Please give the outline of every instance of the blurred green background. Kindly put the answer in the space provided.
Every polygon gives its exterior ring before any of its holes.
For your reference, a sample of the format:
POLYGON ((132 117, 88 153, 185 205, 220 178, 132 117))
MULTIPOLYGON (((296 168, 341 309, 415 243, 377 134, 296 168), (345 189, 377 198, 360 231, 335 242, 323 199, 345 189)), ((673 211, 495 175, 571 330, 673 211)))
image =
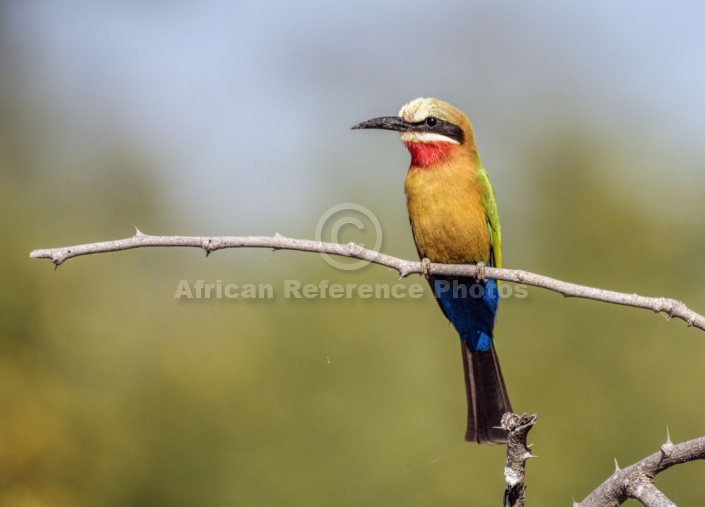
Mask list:
MULTIPOLYGON (((465 407, 458 339, 427 292, 422 299, 286 299, 283 281, 400 284, 395 272, 373 265, 352 272, 336 269, 314 254, 259 250, 220 250, 206 259, 198 249, 146 249, 72 259, 56 271, 48 261, 29 260, 30 250, 129 237, 136 226, 150 234, 221 235, 284 235, 313 239, 320 216, 343 202, 365 205, 382 223, 384 253, 415 260, 402 188, 408 156, 393 133, 349 132, 349 126, 371 117, 395 114, 403 103, 418 96, 437 96, 463 109, 473 121, 484 162, 492 177, 502 220, 505 265, 587 285, 683 300, 697 311, 705 312, 705 31, 705 6, 696 2, 531 2, 516 6, 492 2, 286 3, 209 1, 144 2, 4 1, 0 3, 0 225, 6 247, 0 255, 0 506, 247 505, 498 505, 503 489, 504 447, 477 447, 463 442, 465 407), (273 299, 174 299, 179 282, 272 283, 273 299)), ((644 311, 573 299, 531 288, 526 298, 503 299, 496 331, 497 345, 515 411, 540 414, 530 439, 539 458, 528 463, 529 504, 561 506, 582 498, 613 472, 613 457, 625 466, 657 450, 669 428, 675 442, 704 435, 705 334, 644 311)), ((704 463, 691 463, 661 474, 656 482, 678 504, 702 505, 704 463)), ((364 231, 345 226, 340 241, 375 242, 368 222, 364 231)), ((415 276, 400 283, 424 283, 415 276)))

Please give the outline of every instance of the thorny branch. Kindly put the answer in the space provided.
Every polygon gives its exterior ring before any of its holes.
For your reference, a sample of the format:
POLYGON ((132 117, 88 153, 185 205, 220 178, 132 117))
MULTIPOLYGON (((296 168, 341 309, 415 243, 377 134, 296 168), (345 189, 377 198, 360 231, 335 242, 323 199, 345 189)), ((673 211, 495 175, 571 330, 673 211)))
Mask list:
MULTIPOLYGON (((403 277, 416 273, 475 276, 476 270, 474 265, 432 263, 425 266, 420 262, 404 260, 364 248, 354 243, 343 244, 288 238, 278 234, 272 237, 255 236, 207 237, 181 236, 156 236, 146 235, 137 230, 134 237, 118 240, 51 249, 34 250, 30 254, 31 258, 49 258, 57 267, 71 257, 146 247, 195 247, 203 249, 207 254, 223 248, 271 248, 275 250, 291 250, 332 254, 371 262, 394 269, 403 277)), ((664 312, 670 318, 675 317, 684 320, 686 324, 705 331, 705 317, 691 310, 683 303, 674 299, 659 297, 648 297, 611 291, 579 285, 520 270, 485 267, 483 275, 488 278, 524 284, 550 290, 568 297, 576 297, 651 310, 657 313, 664 312)))
POLYGON ((666 443, 662 445, 659 451, 624 469, 617 468, 610 478, 609 478, 580 503, 574 503, 574 507, 617 507, 630 498, 637 500, 647 507, 674 507, 675 503, 668 499, 661 491, 657 489, 653 482, 656 475, 674 465, 705 458, 705 437, 699 438, 674 445, 668 436, 666 443))
POLYGON ((501 428, 508 430, 507 447, 507 456, 505 468, 505 480, 507 484, 503 499, 503 507, 525 507, 525 466, 528 459, 535 457, 527 443, 527 435, 537 420, 537 415, 519 415, 512 413, 505 413, 501 421, 501 428))

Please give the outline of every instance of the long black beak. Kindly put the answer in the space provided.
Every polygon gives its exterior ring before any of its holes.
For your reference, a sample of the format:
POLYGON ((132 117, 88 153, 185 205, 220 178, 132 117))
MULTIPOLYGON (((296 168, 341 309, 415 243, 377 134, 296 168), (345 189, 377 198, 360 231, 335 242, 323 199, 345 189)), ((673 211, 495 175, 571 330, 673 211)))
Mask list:
POLYGON ((401 132, 411 131, 415 125, 407 122, 400 117, 390 116, 392 117, 382 117, 369 120, 360 123, 352 127, 352 129, 379 129, 396 131, 401 132))

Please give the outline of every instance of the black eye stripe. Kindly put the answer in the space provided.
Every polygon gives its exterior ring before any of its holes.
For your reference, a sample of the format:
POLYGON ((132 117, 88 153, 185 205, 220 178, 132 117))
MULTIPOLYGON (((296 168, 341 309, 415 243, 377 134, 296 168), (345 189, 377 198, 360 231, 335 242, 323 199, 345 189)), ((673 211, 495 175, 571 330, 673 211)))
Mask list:
POLYGON ((459 126, 441 119, 434 117, 429 117, 420 122, 413 124, 413 130, 419 132, 427 132, 440 134, 455 140, 461 144, 464 142, 464 132, 459 126), (430 124, 428 120, 435 120, 435 123, 431 121, 430 124))

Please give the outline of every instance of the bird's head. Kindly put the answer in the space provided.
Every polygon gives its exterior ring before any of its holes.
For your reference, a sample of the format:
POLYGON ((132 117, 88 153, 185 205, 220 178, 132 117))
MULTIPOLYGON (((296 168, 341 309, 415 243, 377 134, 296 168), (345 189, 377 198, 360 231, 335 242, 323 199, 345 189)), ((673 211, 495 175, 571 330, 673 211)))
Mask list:
POLYGON ((355 125, 352 129, 380 129, 398 131, 402 141, 407 147, 412 157, 412 166, 424 167, 432 165, 454 155, 470 154, 473 158, 477 157, 472 126, 464 113, 450 104, 435 98, 418 98, 404 105, 397 116, 382 117, 369 120, 355 125))

